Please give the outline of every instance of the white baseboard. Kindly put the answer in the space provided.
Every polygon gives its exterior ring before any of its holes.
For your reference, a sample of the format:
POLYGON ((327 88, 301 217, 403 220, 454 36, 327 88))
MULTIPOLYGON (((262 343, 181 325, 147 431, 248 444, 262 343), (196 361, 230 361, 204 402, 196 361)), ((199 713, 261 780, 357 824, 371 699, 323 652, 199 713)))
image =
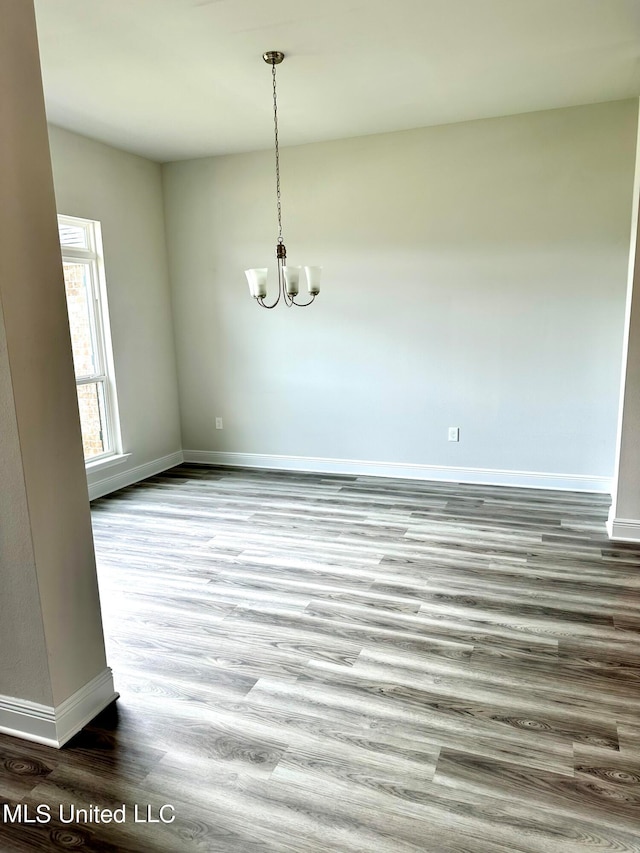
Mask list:
POLYGON ((145 479, 182 463, 184 459, 182 451, 178 451, 166 456, 158 458, 149 462, 100 479, 91 479, 88 484, 89 494, 89 499, 94 500, 107 494, 145 479))
POLYGON ((107 667, 104 671, 57 707, 47 706, 24 700, 4 696, 0 696, 0 732, 6 734, 58 748, 62 746, 119 696, 114 687, 111 669, 107 667))
POLYGON ((606 526, 607 532, 611 540, 640 543, 640 520, 634 519, 616 518, 613 514, 613 508, 612 506, 606 526))
POLYGON ((502 485, 531 488, 610 493, 612 480, 608 477, 568 474, 557 474, 508 470, 391 463, 355 460, 211 451, 183 450, 184 461, 215 466, 226 465, 232 466, 325 473, 455 482, 491 485, 502 485))

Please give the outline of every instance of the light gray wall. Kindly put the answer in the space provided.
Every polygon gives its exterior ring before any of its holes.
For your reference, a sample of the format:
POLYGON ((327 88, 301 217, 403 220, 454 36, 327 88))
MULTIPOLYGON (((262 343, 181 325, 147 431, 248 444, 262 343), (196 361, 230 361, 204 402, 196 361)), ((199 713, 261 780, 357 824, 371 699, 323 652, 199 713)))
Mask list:
POLYGON ((0 505, 0 694, 57 706, 106 669, 91 526, 62 269, 33 6, 23 0, 0 0, 0 102, 2 106, 2 132, 0 136, 0 295, 3 329, 0 339, 0 406, 4 411, 1 421, 0 484, 3 494, 0 505))
POLYGON ((39 605, 37 578, 20 447, 2 308, 0 303, 0 484, 0 575, 2 586, 0 594, 0 695, 21 696, 31 701, 51 705, 52 701, 43 624, 39 605))
MULTIPOLYGON (((289 148, 281 151, 285 239, 291 263, 324 265, 323 292, 311 309, 263 311, 249 297, 243 269, 269 264, 273 290, 275 229, 273 153, 264 152, 167 164, 163 169, 184 448, 604 476, 613 474, 637 110, 636 101, 623 101, 289 148), (447 443, 449 425, 461 427, 460 444, 447 443), (214 416, 224 417, 225 431, 214 430, 214 416)), ((286 113, 282 115, 281 138, 286 139, 286 113)))
POLYGON ((49 132, 56 198, 58 213, 99 220, 102 226, 108 297, 123 445, 123 449, 132 455, 126 464, 97 475, 90 475, 90 479, 123 472, 180 450, 181 446, 175 356, 166 255, 161 170, 158 164, 50 125, 49 132))

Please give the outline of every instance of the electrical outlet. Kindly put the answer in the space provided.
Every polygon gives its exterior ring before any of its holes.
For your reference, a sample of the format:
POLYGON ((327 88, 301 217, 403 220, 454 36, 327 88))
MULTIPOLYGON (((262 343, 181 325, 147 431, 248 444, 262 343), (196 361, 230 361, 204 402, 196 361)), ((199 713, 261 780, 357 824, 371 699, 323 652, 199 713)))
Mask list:
POLYGON ((222 417, 216 417, 215 420, 215 426, 217 430, 222 430, 223 428, 223 421, 222 417))
POLYGON ((459 433, 460 431, 458 427, 448 427, 448 442, 459 442, 459 433))

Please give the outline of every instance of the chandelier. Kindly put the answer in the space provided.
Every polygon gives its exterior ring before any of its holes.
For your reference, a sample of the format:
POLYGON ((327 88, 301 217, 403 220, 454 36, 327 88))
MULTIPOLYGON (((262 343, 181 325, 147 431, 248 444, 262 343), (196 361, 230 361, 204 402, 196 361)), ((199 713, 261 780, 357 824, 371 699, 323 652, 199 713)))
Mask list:
POLYGON ((320 291, 320 283, 321 267, 313 266, 305 266, 304 268, 308 292, 311 298, 306 302, 295 301, 299 291, 301 272, 301 267, 286 265, 286 249, 283 242, 282 231, 278 122, 276 82, 276 66, 284 60, 284 53, 277 51, 269 51, 263 54, 264 61, 272 67, 275 148, 276 191, 278 231, 276 250, 278 285, 278 293, 274 303, 268 304, 264 301, 267 295, 267 268, 258 268, 245 270, 251 296, 255 298, 258 304, 267 309, 273 309, 282 300, 286 306, 306 307, 312 303, 320 291))

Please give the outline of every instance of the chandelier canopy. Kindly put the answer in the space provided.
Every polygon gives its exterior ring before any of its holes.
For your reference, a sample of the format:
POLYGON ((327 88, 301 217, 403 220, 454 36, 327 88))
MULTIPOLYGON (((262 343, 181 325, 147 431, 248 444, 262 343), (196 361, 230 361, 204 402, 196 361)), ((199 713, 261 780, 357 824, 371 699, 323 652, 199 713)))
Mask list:
POLYGON ((308 292, 311 298, 306 302, 295 301, 299 291, 301 272, 301 267, 286 265, 286 249, 283 241, 281 200, 277 97, 276 82, 276 68, 284 59, 284 53, 277 51, 268 51, 263 54, 264 61, 272 66, 273 102, 275 148, 276 194, 278 229, 278 238, 276 246, 277 273, 278 279, 278 295, 272 304, 266 304, 268 268, 257 268, 245 270, 251 296, 255 298, 258 304, 267 309, 273 308, 282 300, 286 306, 306 307, 314 301, 320 290, 321 266, 305 266, 304 270, 308 292))

